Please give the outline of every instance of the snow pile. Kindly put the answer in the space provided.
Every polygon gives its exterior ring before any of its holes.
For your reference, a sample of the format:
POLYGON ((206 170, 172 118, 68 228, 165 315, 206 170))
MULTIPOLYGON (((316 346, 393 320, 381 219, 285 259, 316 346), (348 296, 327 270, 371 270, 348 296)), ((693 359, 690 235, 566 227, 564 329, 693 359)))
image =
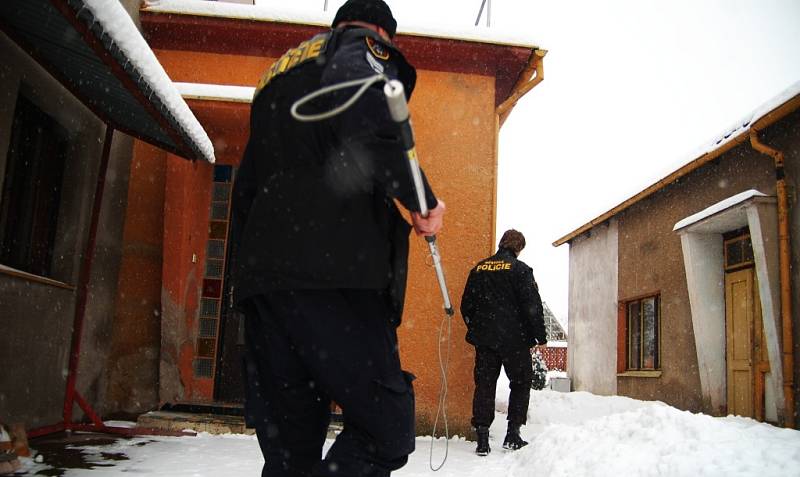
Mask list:
MULTIPOLYGON (((431 476, 430 464, 437 466, 447 455, 444 467, 436 474, 443 477, 501 477, 568 476, 572 477, 739 476, 762 477, 800 475, 800 432, 776 427, 740 417, 717 418, 678 410, 665 404, 614 396, 598 396, 583 392, 562 393, 544 390, 532 392, 528 424, 522 428, 522 436, 531 444, 517 452, 505 451, 501 447, 506 428, 506 415, 498 412, 490 431, 491 454, 485 458, 474 455, 475 443, 456 436, 448 442, 438 439, 432 443, 430 437, 420 437, 407 465, 393 475, 400 477, 431 476)), ((204 476, 251 477, 259 474, 263 462, 255 436, 215 435, 201 433, 194 437, 144 437, 121 439, 110 445, 96 446, 79 446, 89 462, 99 465, 92 469, 69 469, 64 477, 122 477, 133 474, 161 477, 200 477, 204 476)), ((47 472, 46 464, 23 459, 24 469, 30 474, 47 472)), ((498 384, 498 395, 507 400, 507 379, 502 374, 498 384)), ((325 451, 333 442, 328 439, 325 451)))
POLYGON ((529 451, 521 453, 510 469, 509 475, 533 475, 529 469, 536 468, 537 474, 553 476, 691 476, 695 475, 766 476, 799 475, 800 469, 800 432, 778 428, 749 419, 734 417, 718 418, 681 411, 665 405, 649 404, 634 410, 610 414, 569 425, 554 423, 533 436, 529 451))
POLYGON ((65 472, 64 477, 94 476, 115 476, 123 477, 131 474, 170 477, 196 477, 203 476, 250 477, 260 475, 263 462, 255 436, 233 434, 221 435, 213 435, 203 432, 194 437, 167 437, 157 436, 139 437, 128 440, 118 440, 114 444, 102 446, 81 446, 88 463, 108 465, 109 461, 103 455, 124 454, 129 460, 112 461, 115 467, 97 467, 91 470, 75 469, 65 472))

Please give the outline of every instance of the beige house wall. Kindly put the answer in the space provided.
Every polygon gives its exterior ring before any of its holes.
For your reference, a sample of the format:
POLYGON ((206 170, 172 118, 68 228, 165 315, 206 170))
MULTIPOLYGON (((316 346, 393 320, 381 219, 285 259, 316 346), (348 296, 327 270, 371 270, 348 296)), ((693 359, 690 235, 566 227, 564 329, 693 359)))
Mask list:
POLYGON ((700 390, 700 382, 687 285, 680 237, 672 231, 678 221, 729 197, 749 189, 756 189, 768 195, 775 194, 774 170, 771 159, 752 150, 745 144, 730 151, 711 163, 619 214, 619 300, 623 301, 651 293, 659 293, 661 298, 661 355, 662 373, 660 377, 618 377, 618 393, 638 399, 659 400, 682 409, 716 414, 720 411, 709 408, 709 402, 704 405, 700 390))

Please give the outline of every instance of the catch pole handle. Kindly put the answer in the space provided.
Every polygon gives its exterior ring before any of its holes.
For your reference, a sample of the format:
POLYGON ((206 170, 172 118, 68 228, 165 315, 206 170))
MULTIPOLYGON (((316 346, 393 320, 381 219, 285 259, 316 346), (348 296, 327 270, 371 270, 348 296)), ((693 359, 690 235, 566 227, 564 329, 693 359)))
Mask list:
POLYGON ((409 112, 402 83, 397 80, 389 80, 384 87, 384 92, 392 119, 401 126, 401 139, 410 167, 414 188, 416 192, 418 203, 420 207, 420 213, 423 217, 427 217, 429 212, 424 190, 421 172, 415 146, 413 132, 410 122, 409 112))
MULTIPOLYGON (((392 119, 401 126, 401 140, 405 150, 405 154, 408 160, 413 183, 420 209, 420 213, 423 217, 427 217, 429 213, 428 205, 425 195, 421 171, 415 147, 413 132, 410 122, 409 112, 402 83, 397 80, 389 80, 384 87, 384 92, 392 119)), ((424 236, 428 244, 440 289, 443 298, 445 310, 448 316, 454 316, 454 311, 450 300, 440 256, 436 242, 436 235, 424 236)))

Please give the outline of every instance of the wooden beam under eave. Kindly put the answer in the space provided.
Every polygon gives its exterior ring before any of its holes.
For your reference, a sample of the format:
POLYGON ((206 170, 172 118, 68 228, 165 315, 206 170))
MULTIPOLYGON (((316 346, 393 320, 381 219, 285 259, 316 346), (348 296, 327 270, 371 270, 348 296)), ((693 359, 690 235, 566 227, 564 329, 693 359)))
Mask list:
POLYGON ((509 97, 501 104, 497 108, 496 112, 499 119, 499 127, 503 127, 502 126, 515 105, 520 99, 537 85, 544 80, 544 75, 543 58, 547 54, 547 50, 537 49, 532 53, 528 64, 521 74, 509 97), (535 76, 531 77, 535 72, 535 76))

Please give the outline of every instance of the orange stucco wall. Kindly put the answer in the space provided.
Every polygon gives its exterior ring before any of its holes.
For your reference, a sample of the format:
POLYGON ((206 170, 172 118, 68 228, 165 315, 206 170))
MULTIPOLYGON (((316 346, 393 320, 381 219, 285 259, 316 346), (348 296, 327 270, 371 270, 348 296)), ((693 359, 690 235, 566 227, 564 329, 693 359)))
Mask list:
MULTIPOLYGON (((474 262, 489 254, 493 248, 495 180, 496 173, 494 95, 493 78, 427 71, 420 71, 416 90, 410 104, 420 160, 438 197, 446 201, 445 229, 437 236, 453 305, 458 307, 468 272, 474 262)), ((437 340, 439 327, 444 313, 434 270, 431 266, 426 242, 414 238, 411 242, 409 283, 404 320, 400 330, 401 351, 405 366, 419 377, 416 382, 418 423, 421 432, 426 432, 433 423, 436 414, 440 387, 440 376, 437 340)), ((451 431, 466 435, 471 417, 474 349, 464 341, 465 328, 459 312, 453 317, 448 380, 448 417, 451 431)))
POLYGON ((163 208, 166 165, 162 157, 167 153, 150 145, 136 140, 132 160, 122 245, 122 257, 118 281, 115 324, 112 331, 110 360, 113 364, 108 371, 110 381, 114 384, 108 387, 107 400, 117 403, 121 409, 134 411, 158 400, 152 383, 158 382, 161 299, 161 278, 163 243, 163 208))
POLYGON ((164 212, 164 255, 162 275, 162 295, 163 315, 162 320, 161 399, 165 401, 195 401, 208 402, 212 400, 213 379, 199 379, 194 377, 192 363, 195 356, 195 341, 198 331, 198 308, 202 285, 209 226, 209 213, 213 168, 205 163, 192 163, 168 154, 164 212), (175 379, 164 379, 178 371, 179 384, 175 379))
MULTIPOLYGON (((410 105, 420 159, 437 195, 447 203, 445 227, 438 240, 453 304, 457 308, 469 268, 476 261, 492 252, 494 247, 496 160, 496 118, 494 112, 494 77, 420 70, 417 87, 410 105)), ((164 320, 174 320, 179 329, 167 331, 172 335, 162 337, 162 355, 173 356, 174 363, 162 363, 162 400, 188 400, 211 396, 210 391, 186 380, 192 364, 185 355, 192 345, 189 338, 196 332, 195 319, 204 257, 212 165, 194 164, 172 158, 168 163, 164 216, 164 320), (197 254, 197 263, 191 263, 191 253, 197 254)), ((399 331, 403 366, 418 377, 415 383, 419 433, 429 433, 436 414, 440 385, 437 338, 444 313, 440 294, 425 242, 420 239, 412 239, 409 282, 404 320, 399 331)), ((269 58, 180 51, 155 50, 158 57, 173 81, 254 86, 264 69, 273 61, 269 58)), ((473 348, 464 342, 465 328, 458 312, 452 320, 447 410, 450 433, 467 434, 471 415, 473 348)), ((215 145, 219 163, 238 164, 247 127, 246 106, 233 107, 228 103, 189 101, 215 145)))

